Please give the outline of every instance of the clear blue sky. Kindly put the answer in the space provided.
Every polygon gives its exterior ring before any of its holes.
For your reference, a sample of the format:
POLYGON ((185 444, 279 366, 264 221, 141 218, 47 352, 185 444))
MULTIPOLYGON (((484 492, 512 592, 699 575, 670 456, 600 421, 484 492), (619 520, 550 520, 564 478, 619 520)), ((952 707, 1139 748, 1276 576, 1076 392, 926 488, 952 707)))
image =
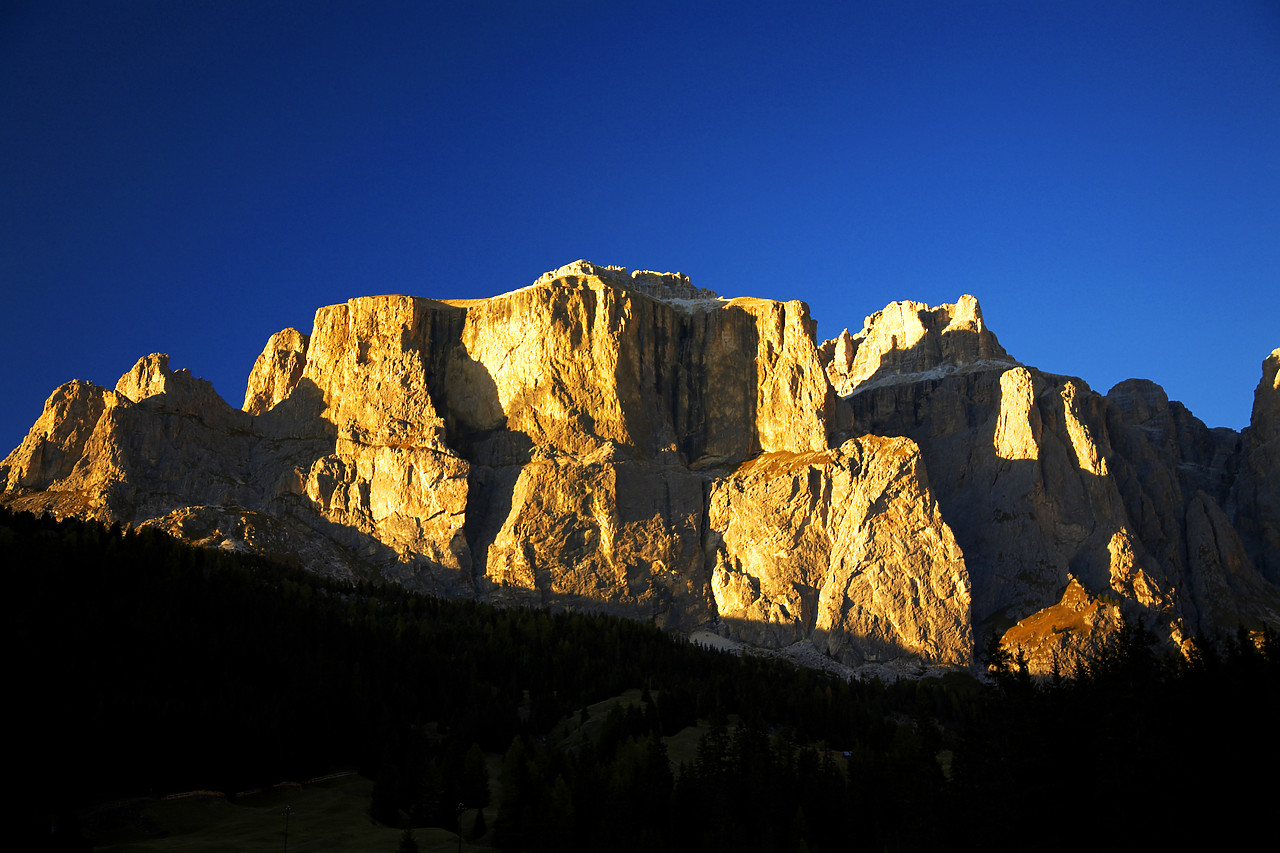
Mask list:
POLYGON ((1211 426, 1246 426, 1262 360, 1280 340, 1280 4, 1269 2, 900 2, 799 3, 455 2, 428 3, 157 0, 11 0, 0 7, 0 293, 8 366, 0 377, 0 454, 17 445, 55 386, 76 377, 110 385, 144 353, 166 352, 239 406, 250 367, 270 334, 289 325, 309 333, 315 308, 365 294, 484 297, 526 285, 543 272, 575 259, 684 273, 722 294, 807 300, 826 338, 899 298, 939 304, 972 292, 1010 354, 1044 370, 1081 376, 1099 392, 1132 375, 1156 380, 1211 426))

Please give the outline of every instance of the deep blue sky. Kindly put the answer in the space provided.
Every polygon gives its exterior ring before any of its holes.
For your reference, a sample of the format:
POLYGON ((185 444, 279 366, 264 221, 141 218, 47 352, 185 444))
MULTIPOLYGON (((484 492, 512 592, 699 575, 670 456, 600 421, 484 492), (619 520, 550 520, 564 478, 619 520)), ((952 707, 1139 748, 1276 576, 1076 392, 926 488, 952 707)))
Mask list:
POLYGON ((17 445, 55 386, 76 377, 110 385, 144 353, 165 351, 239 406, 250 367, 270 334, 289 325, 308 333, 316 307, 378 292, 466 298, 507 292, 572 259, 686 273, 721 294, 807 300, 826 338, 899 298, 939 304, 972 292, 1009 353, 1041 369, 1081 376, 1100 392, 1130 375, 1154 379, 1210 425, 1246 426, 1262 360, 1280 340, 1280 4, 1269 2, 948 2, 754 3, 499 2, 401 3, 10 0, 0 7, 0 297, 9 367, 0 378, 0 454, 17 445))

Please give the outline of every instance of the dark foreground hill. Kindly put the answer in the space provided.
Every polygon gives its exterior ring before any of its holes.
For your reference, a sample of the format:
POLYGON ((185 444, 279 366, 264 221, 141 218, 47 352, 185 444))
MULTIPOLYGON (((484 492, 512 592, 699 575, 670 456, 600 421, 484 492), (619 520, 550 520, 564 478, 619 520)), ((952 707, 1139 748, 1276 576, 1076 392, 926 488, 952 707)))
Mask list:
POLYGON ((1142 625, 1126 625, 1077 678, 1034 681, 993 647, 996 681, 986 686, 965 675, 890 684, 849 682, 775 661, 703 650, 637 621, 426 598, 395 588, 339 583, 257 558, 189 547, 158 533, 0 512, 0 550, 14 591, 5 647, 15 650, 10 696, 20 741, 38 749, 15 751, 19 831, 37 847, 74 841, 90 806, 108 800, 197 789, 231 794, 342 769, 372 778, 368 816, 388 826, 453 827, 458 803, 485 808, 488 840, 502 849, 775 850, 917 849, 935 844, 987 844, 1052 849, 1094 840, 1149 842, 1207 829, 1218 844, 1243 841, 1270 824, 1280 747, 1280 652, 1272 633, 1257 647, 1247 633, 1194 643, 1191 657, 1169 657, 1142 625), (589 708, 630 688, 640 692, 602 717, 589 708), (691 751, 673 749, 693 725, 699 741, 691 751))

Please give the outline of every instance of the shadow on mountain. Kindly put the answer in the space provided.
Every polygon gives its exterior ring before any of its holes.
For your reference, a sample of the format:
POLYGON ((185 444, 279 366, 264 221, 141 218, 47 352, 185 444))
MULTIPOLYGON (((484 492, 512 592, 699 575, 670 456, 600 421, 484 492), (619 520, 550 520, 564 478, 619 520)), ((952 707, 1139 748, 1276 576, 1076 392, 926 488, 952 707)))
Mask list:
POLYGON ((274 439, 336 439, 338 427, 323 417, 326 407, 323 391, 311 379, 303 377, 287 396, 270 409, 253 418, 253 429, 257 434, 274 439))
MULTIPOLYGON (((812 619, 807 620, 805 625, 797 623, 787 624, 778 623, 774 641, 763 641, 761 627, 773 625, 752 620, 722 617, 719 621, 728 628, 728 638, 749 642, 754 646, 782 653, 797 643, 810 642, 817 653, 840 664, 852 667, 901 660, 917 660, 927 664, 938 664, 943 662, 929 659, 899 643, 842 630, 817 628, 812 626, 812 619)), ((804 654, 803 650, 795 649, 797 658, 804 654)))
POLYGON ((1073 578, 1094 597, 1119 602, 1131 618, 1144 613, 1164 626, 1177 621, 1184 635, 1233 629, 1238 621, 1254 623, 1270 593, 1263 589, 1228 518, 1214 498, 1229 492, 1227 446, 1162 394, 1136 387, 1150 398, 1136 403, 1096 395, 1080 378, 1048 374, 1028 367, 1020 376, 1013 364, 944 375, 901 374, 898 366, 913 359, 897 356, 875 375, 881 384, 866 383, 846 399, 856 433, 908 436, 920 446, 942 514, 963 550, 971 579, 975 638, 1005 631, 1019 621, 1059 605, 1073 578), (1163 412, 1151 422, 1124 413, 1126 404, 1139 412, 1163 412))
POLYGON ((872 385, 896 376, 910 376, 914 374, 927 373, 940 367, 953 368, 959 372, 981 362, 1007 362, 1010 367, 1017 363, 994 340, 994 336, 984 341, 983 335, 970 329, 959 328, 933 333, 928 332, 910 347, 892 349, 882 354, 876 371, 860 384, 872 385))
POLYGON ((485 365, 471 356, 459 342, 451 351, 448 369, 454 380, 436 396, 438 409, 445 415, 448 445, 469 463, 467 495, 463 531, 472 559, 471 581, 473 590, 483 575, 487 552, 511 512, 514 490, 523 467, 531 460, 534 445, 530 436, 523 431, 509 429, 496 384, 485 365))
MULTIPOLYGON (((1069 434, 1062 388, 1067 379, 1039 374, 1031 400, 1006 400, 1001 377, 1016 365, 940 375, 920 374, 900 382, 892 381, 902 363, 911 363, 912 356, 896 357, 864 385, 842 401, 850 406, 855 432, 909 437, 921 448, 933 493, 964 554, 970 577, 975 639, 984 629, 1001 632, 1023 617, 1059 602, 1071 574, 1093 589, 1109 589, 1109 565, 1097 565, 1096 555, 1106 553, 1112 530, 1102 530, 1097 521, 1112 514, 1105 484, 1076 458, 1076 451, 1061 439, 1069 434), (1016 452, 1002 446, 1012 440, 997 435, 1002 429, 1019 433, 1025 446, 1016 452), (1043 500, 1047 477, 1052 483, 1054 502, 1043 500)), ((948 334, 976 337, 976 332, 959 331, 948 334)))
POLYGON ((759 334, 754 316, 741 307, 727 306, 719 310, 685 316, 680 324, 680 335, 674 354, 674 365, 664 372, 674 380, 669 386, 659 385, 670 405, 671 424, 675 431, 677 447, 688 465, 698 468, 735 464, 760 452, 761 445, 758 426, 758 369, 759 334))

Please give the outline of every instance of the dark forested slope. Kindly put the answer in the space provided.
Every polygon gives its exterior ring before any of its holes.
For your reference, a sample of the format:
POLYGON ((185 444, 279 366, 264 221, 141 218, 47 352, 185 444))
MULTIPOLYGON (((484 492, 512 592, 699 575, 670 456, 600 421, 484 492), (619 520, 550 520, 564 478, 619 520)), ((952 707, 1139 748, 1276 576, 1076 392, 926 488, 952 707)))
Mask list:
POLYGON ((14 652, 11 704, 19 717, 13 731, 37 751, 16 753, 27 829, 73 826, 79 809, 101 799, 201 788, 234 791, 351 767, 377 780, 370 813, 388 823, 453 826, 456 803, 487 807, 493 842, 507 849, 755 850, 908 849, 946 841, 1041 843, 1093 836, 1151 838, 1202 824, 1228 839, 1265 820, 1274 799, 1279 740, 1280 656, 1274 635, 1203 640, 1191 661, 1164 658, 1143 626, 1130 626, 1088 667, 1069 677, 1035 683, 1008 660, 991 686, 964 675, 895 684, 851 683, 774 661, 707 651, 636 621, 415 597, 398 588, 344 585, 244 555, 192 548, 160 534, 0 511, 0 550, 12 593, 5 645, 14 652), (588 739, 558 740, 591 703, 642 687, 640 703, 613 711, 588 739), (695 759, 672 766, 665 744, 691 724, 703 733, 695 759), (501 774, 488 779, 485 753, 504 755, 501 774))

